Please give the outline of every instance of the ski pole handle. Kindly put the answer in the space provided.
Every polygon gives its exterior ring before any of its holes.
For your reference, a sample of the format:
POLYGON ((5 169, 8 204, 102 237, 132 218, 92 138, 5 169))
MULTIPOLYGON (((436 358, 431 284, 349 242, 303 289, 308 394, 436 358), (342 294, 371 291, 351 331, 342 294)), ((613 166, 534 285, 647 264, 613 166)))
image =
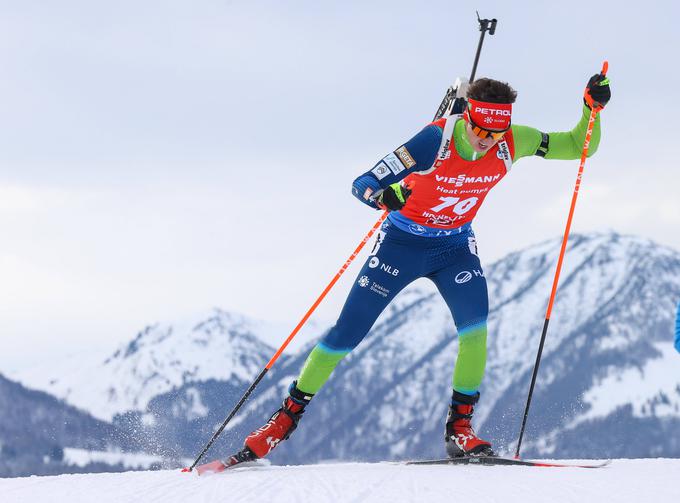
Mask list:
MULTIPOLYGON (((607 76, 606 75, 608 71, 608 61, 604 61, 603 64, 600 74, 603 78, 607 76)), ((601 111, 604 107, 599 103, 595 102, 593 107, 597 113, 598 112, 601 111)))

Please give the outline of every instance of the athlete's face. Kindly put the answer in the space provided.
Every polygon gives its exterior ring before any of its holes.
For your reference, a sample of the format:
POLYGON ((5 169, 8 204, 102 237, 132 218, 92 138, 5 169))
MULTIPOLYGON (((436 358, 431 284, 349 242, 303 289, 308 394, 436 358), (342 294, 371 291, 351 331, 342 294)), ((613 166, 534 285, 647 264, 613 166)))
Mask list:
POLYGON ((492 148, 501 138, 494 139, 490 136, 485 138, 481 138, 474 134, 472 127, 469 122, 466 122, 466 132, 470 143, 472 147, 476 152, 481 153, 485 152, 492 148))

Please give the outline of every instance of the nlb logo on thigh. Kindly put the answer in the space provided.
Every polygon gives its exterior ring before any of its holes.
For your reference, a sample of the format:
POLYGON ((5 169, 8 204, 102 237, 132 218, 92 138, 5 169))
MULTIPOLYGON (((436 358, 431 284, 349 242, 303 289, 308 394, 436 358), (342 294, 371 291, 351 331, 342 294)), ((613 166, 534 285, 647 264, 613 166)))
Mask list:
POLYGON ((399 270, 387 264, 380 262, 379 258, 374 256, 370 258, 368 263, 368 267, 372 269, 376 268, 380 266, 380 270, 395 277, 399 275, 399 270))

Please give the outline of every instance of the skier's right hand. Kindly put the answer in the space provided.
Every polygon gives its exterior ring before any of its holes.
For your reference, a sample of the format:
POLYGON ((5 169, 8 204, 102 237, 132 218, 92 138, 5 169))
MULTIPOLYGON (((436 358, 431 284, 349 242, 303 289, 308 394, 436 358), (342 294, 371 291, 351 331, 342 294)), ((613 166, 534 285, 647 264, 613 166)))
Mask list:
POLYGON ((409 187, 403 187, 400 183, 396 183, 389 186, 379 195, 377 203, 380 208, 390 211, 397 211, 402 209, 406 203, 406 202, 412 191, 409 187))
POLYGON ((602 110, 610 100, 611 96, 610 83, 609 79, 603 73, 592 75, 587 84, 584 94, 584 102, 591 110, 595 106, 598 110, 602 110))

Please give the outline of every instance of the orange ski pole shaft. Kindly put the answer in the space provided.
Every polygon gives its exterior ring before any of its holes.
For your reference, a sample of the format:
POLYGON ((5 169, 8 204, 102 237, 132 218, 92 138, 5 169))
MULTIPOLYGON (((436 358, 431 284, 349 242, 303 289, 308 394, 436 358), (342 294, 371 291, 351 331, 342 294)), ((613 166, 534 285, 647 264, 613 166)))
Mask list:
POLYGON ((200 460, 216 440, 228 424, 248 398, 269 370, 274 364, 292 340, 309 318, 328 293, 337 282, 373 235, 383 223, 389 212, 385 211, 358 245, 333 278, 321 293, 280 347, 253 382, 203 449, 190 467, 182 469, 188 473, 197 465, 200 460))
MULTIPOLYGON (((576 181, 572 197, 570 208, 561 246, 558 260, 548 305, 546 312, 543 329, 534 367, 529 391, 515 453, 515 457, 519 458, 521 445, 525 429, 541 358, 550 319, 555 299, 571 226, 580 187, 585 164, 590 144, 594 124, 596 116, 602 108, 599 104, 595 104, 591 109, 576 181)), ((608 62, 604 61, 601 73, 604 77, 608 70, 608 62)))

